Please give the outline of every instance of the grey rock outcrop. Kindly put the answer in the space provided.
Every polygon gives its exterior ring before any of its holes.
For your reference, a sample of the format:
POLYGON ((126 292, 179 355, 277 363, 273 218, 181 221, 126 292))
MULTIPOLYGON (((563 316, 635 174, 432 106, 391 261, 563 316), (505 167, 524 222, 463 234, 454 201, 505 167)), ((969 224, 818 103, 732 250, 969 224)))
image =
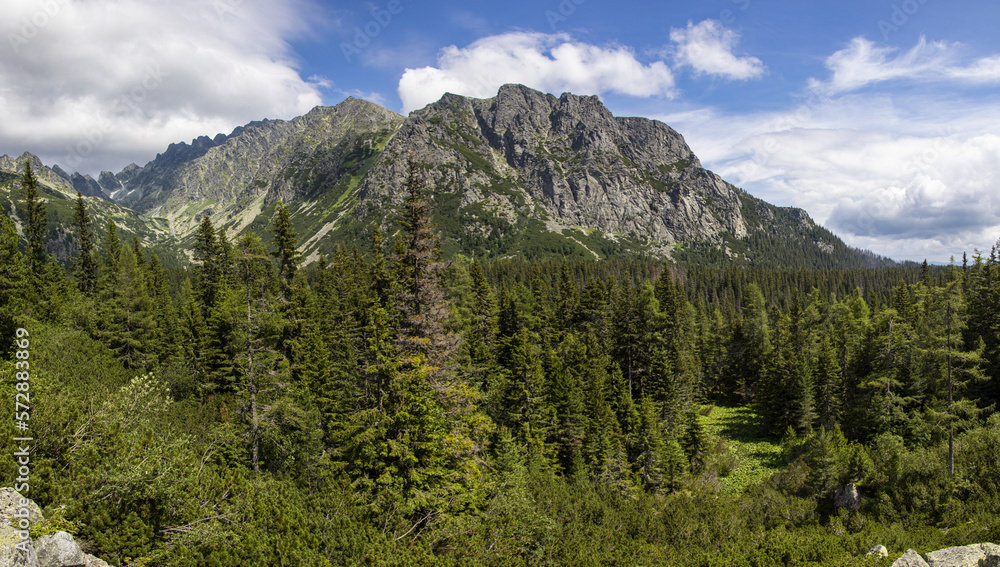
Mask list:
POLYGON ((856 510, 860 508, 861 502, 861 498, 856 484, 850 483, 843 486, 836 491, 834 499, 834 503, 837 508, 845 508, 851 510, 856 510))
POLYGON ((25 519, 30 527, 45 521, 41 511, 33 501, 24 498, 11 488, 0 488, 0 567, 110 567, 107 563, 95 556, 84 553, 71 534, 60 531, 40 537, 35 541, 22 538, 20 519, 25 519), (27 552, 16 547, 20 542, 27 552))
POLYGON ((915 551, 911 549, 893 563, 891 567, 1000 567, 1000 546, 992 543, 981 543, 947 548, 927 553, 922 556, 915 551))
POLYGON ((36 551, 31 540, 24 538, 24 529, 21 524, 22 519, 29 526, 41 521, 43 517, 37 505, 29 499, 25 499, 12 488, 0 488, 0 565, 15 567, 39 567, 36 551))
POLYGON ((887 548, 883 545, 879 544, 870 549, 867 555, 870 556, 877 555, 881 557, 888 557, 888 552, 887 548))
POLYGON ((105 198, 105 196, 99 183, 89 175, 82 175, 78 173, 74 173, 71 177, 72 186, 74 190, 79 192, 85 196, 105 198))
POLYGON ((992 543, 983 543, 964 546, 947 548, 925 554, 925 558, 929 567, 985 567, 989 563, 997 564, 1000 559, 1000 546, 992 543))
POLYGON ((25 172, 25 162, 30 162, 34 176, 41 181, 53 186, 61 188, 66 192, 76 194, 71 182, 72 175, 68 175, 62 170, 58 168, 54 169, 45 166, 39 157, 25 151, 21 156, 15 158, 5 155, 0 156, 0 171, 7 172, 20 176, 25 172))
POLYGON ((891 567, 928 567, 927 562, 915 550, 909 549, 898 559, 893 563, 891 567))
POLYGON ((26 551, 17 548, 16 545, 22 539, 12 530, 0 528, 0 565, 12 567, 40 567, 36 553, 29 540, 26 547, 26 551))
POLYGON ((111 567, 108 563, 92 555, 84 554, 84 558, 86 562, 86 567, 111 567))
POLYGON ((86 567, 87 561, 79 545, 69 533, 62 531, 43 536, 34 542, 40 567, 86 567))

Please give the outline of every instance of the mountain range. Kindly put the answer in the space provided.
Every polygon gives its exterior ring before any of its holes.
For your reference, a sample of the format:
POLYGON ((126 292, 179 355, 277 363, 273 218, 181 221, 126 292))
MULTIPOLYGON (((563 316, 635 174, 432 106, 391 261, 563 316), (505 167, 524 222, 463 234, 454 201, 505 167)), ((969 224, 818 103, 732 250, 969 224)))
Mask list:
POLYGON ((333 107, 317 107, 297 119, 254 121, 229 133, 173 144, 144 166, 131 164, 118 173, 102 172, 97 178, 43 165, 36 156, 0 157, 0 206, 17 221, 15 185, 26 161, 32 161, 50 210, 50 250, 61 258, 70 252, 72 237, 67 227, 77 190, 86 197, 89 209, 100 221, 111 216, 119 227, 162 253, 187 254, 197 224, 205 214, 232 236, 245 231, 266 232, 279 200, 289 207, 304 257, 311 262, 341 244, 367 246, 373 224, 391 233, 395 230, 394 212, 402 202, 408 163, 415 162, 424 176, 445 252, 490 257, 573 256, 598 259, 641 254, 694 263, 823 268, 878 266, 892 261, 849 247, 799 209, 776 207, 754 197, 705 169, 679 132, 654 119, 614 116, 596 96, 550 95, 519 85, 504 85, 493 98, 478 99, 450 94, 406 117, 372 103, 351 97, 333 107))

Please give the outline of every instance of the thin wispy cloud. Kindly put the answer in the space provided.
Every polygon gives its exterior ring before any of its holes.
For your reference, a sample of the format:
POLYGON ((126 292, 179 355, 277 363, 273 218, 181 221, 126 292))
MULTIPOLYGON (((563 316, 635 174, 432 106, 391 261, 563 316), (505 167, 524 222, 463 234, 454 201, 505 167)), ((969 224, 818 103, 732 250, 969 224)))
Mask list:
POLYGON ((896 47, 880 46, 865 38, 859 37, 853 39, 847 48, 837 51, 826 60, 826 66, 831 72, 831 76, 824 80, 813 79, 810 83, 811 88, 830 95, 857 90, 871 85, 892 81, 952 81, 974 84, 1000 82, 1000 57, 992 56, 970 60, 964 56, 965 48, 961 43, 929 42, 922 36, 914 47, 900 53, 896 47))

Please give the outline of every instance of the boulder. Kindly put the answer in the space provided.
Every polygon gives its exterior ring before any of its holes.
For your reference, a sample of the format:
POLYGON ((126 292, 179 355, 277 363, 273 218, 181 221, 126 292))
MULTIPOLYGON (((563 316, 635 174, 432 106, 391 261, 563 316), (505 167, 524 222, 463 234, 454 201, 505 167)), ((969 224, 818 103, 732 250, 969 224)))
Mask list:
POLYGON ((880 557, 888 557, 888 551, 886 547, 880 544, 870 549, 867 555, 870 556, 877 555, 880 557))
POLYGON ((990 562, 996 563, 1000 557, 1000 546, 990 543, 984 543, 948 548, 928 553, 924 557, 930 567, 984 567, 990 562))
POLYGON ((86 561, 86 567, 111 567, 108 563, 92 555, 84 554, 84 557, 86 561))
POLYGON ((35 543, 39 567, 87 567, 87 562, 79 545, 69 533, 62 531, 40 537, 35 543))
POLYGON ((906 553, 894 562, 891 567, 928 567, 928 564, 915 550, 909 549, 906 553))
MULTIPOLYGON (((15 515, 21 507, 21 500, 25 498, 11 487, 0 488, 0 528, 5 527, 10 527, 17 528, 17 522, 19 519, 15 515)), ((31 499, 25 499, 27 502, 26 506, 28 513, 28 520, 31 525, 35 525, 44 520, 43 516, 39 507, 31 499)))
POLYGON ((856 484, 850 483, 838 489, 835 494, 834 503, 837 508, 846 508, 850 510, 856 510, 860 508, 861 500, 856 484))

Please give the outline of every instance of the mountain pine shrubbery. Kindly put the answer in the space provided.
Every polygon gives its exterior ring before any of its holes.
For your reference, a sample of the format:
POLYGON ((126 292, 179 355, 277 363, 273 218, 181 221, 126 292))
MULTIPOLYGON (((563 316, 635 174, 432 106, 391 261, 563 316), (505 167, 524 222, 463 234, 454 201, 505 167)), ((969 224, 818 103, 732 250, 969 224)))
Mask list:
MULTIPOLYGON (((879 563, 863 554, 874 544, 925 549, 998 538, 1000 426, 999 262, 993 254, 946 268, 800 272, 691 269, 636 260, 624 262, 443 261, 417 169, 411 169, 402 224, 386 238, 373 228, 373 254, 344 249, 303 267, 287 212, 278 206, 269 247, 254 236, 227 237, 206 217, 198 228, 192 270, 165 270, 153 254, 112 223, 92 233, 83 202, 76 216, 79 250, 71 267, 22 253, 13 221, 0 218, 0 328, 9 362, 14 328, 31 330, 33 477, 29 498, 60 514, 91 551, 117 565, 563 565, 586 564, 767 565, 879 563), (756 415, 756 437, 783 444, 781 470, 739 491, 723 489, 739 458, 705 419, 711 405, 742 406, 756 415), (836 489, 853 481, 864 496, 858 511, 834 508, 836 489)), ((13 363, 3 362, 3 395, 13 400, 13 363)), ((15 463, 9 450, 0 456, 5 478, 14 478, 15 463)), ((0 434, 13 437, 13 423, 3 419, 0 434)))

